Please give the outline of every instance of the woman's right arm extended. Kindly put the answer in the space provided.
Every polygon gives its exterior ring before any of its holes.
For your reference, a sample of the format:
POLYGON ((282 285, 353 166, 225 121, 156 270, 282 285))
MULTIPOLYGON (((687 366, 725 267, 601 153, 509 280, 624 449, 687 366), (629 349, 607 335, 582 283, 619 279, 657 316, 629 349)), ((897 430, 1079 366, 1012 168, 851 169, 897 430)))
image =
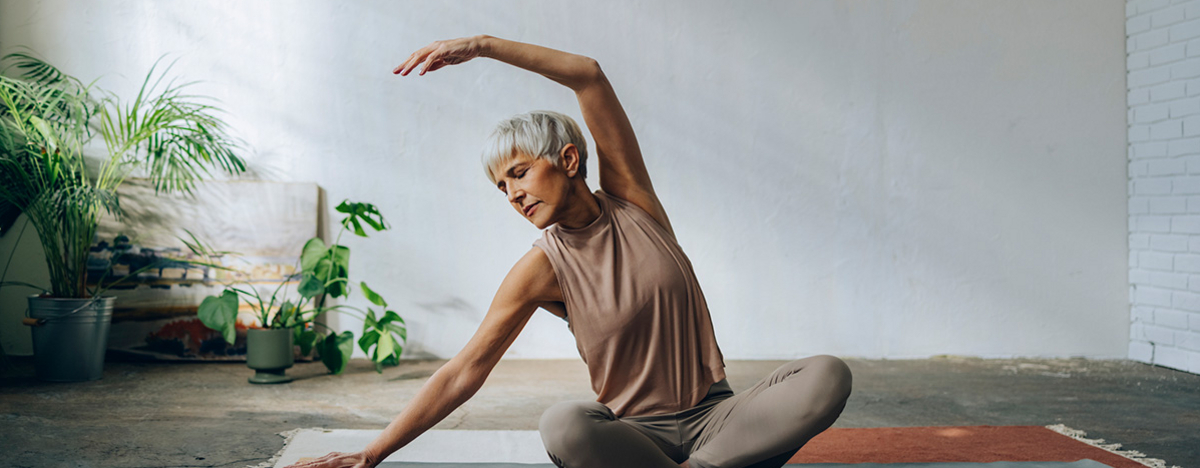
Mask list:
POLYGON ((384 431, 361 452, 349 453, 332 453, 309 462, 291 465, 296 468, 358 468, 373 467, 435 425, 468 400, 479 390, 492 370, 540 305, 549 302, 561 301, 561 294, 555 275, 547 257, 540 248, 534 247, 520 259, 504 279, 483 321, 475 334, 462 350, 432 376, 384 431))

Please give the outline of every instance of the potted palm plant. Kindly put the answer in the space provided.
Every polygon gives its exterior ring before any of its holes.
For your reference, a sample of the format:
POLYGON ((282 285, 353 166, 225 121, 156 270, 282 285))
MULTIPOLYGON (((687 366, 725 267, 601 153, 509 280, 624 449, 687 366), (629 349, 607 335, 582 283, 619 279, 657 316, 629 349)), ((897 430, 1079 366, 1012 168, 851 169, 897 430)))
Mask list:
POLYGON ((103 293, 124 278, 102 281, 95 288, 88 288, 86 263, 101 215, 122 216, 117 189, 128 176, 143 175, 154 181, 156 191, 192 193, 195 183, 218 168, 230 174, 245 171, 244 162, 233 151, 240 146, 226 134, 226 124, 214 115, 220 110, 202 102, 204 98, 183 93, 189 83, 177 85, 174 80, 159 88, 171 66, 156 74, 161 59, 151 67, 135 99, 129 102, 68 75, 35 56, 22 52, 3 56, 0 71, 0 213, 20 211, 39 236, 50 275, 49 287, 2 281, 0 286, 17 284, 43 291, 28 298, 29 309, 25 324, 33 326, 36 373, 39 379, 55 381, 80 381, 100 379, 114 298, 103 293), (92 154, 89 145, 98 134, 103 141, 103 154, 92 154))
MULTIPOLYGON (((308 239, 301 252, 298 272, 284 279, 267 298, 252 285, 242 281, 231 281, 221 295, 206 296, 199 307, 198 316, 207 327, 220 332, 227 342, 233 343, 236 336, 235 326, 240 301, 245 301, 253 309, 260 327, 247 330, 247 365, 257 372, 248 382, 258 384, 286 383, 293 380, 284 373, 293 363, 295 346, 299 345, 301 356, 316 351, 329 371, 337 375, 343 371, 353 352, 354 336, 349 330, 339 333, 331 329, 320 331, 313 327, 322 326, 315 318, 325 312, 345 313, 363 320, 363 332, 357 344, 374 362, 377 373, 386 365, 397 365, 407 336, 405 322, 395 311, 388 310, 387 301, 364 282, 359 283, 360 292, 369 302, 383 309, 378 312, 369 306, 366 310, 344 304, 328 305, 326 299, 346 296, 349 292, 349 247, 340 244, 341 236, 348 230, 361 237, 367 237, 365 226, 377 231, 388 230, 388 224, 374 205, 345 200, 335 209, 346 216, 340 222, 341 227, 333 243, 328 245, 319 237, 308 239), (285 287, 295 280, 300 280, 293 297, 285 287)), ((207 264, 216 265, 213 255, 228 252, 215 252, 194 237, 186 244, 192 252, 207 259, 207 264)))

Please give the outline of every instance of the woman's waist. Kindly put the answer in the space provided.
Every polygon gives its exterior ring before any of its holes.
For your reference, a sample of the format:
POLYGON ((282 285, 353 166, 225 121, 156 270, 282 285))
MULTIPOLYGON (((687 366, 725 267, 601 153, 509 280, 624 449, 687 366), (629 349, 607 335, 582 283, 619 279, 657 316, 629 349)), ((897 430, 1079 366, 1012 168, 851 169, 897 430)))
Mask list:
POLYGON ((701 401, 692 407, 674 412, 629 416, 625 416, 620 419, 630 419, 639 421, 662 420, 668 420, 676 418, 686 413, 696 411, 699 409, 713 405, 727 398, 731 397, 734 393, 726 378, 724 378, 719 381, 712 384, 701 401))

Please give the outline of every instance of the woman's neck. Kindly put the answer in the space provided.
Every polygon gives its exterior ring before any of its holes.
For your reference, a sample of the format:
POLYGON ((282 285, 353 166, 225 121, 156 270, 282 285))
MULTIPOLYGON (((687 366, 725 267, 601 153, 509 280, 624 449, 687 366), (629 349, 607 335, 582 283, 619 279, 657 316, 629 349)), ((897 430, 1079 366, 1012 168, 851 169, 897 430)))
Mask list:
POLYGON ((558 222, 558 224, 567 229, 578 229, 588 226, 600 216, 601 210, 598 202, 585 183, 572 184, 572 189, 570 193, 571 199, 569 203, 568 208, 558 222))

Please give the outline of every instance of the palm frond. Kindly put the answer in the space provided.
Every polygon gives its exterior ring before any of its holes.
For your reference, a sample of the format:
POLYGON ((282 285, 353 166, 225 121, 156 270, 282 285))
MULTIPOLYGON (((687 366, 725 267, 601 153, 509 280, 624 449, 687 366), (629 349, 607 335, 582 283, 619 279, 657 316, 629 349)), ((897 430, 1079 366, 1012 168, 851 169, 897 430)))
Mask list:
POLYGON ((38 232, 50 271, 52 294, 57 297, 86 297, 86 261, 100 217, 106 213, 122 218, 117 188, 126 177, 140 169, 152 178, 156 191, 191 193, 196 183, 217 167, 230 173, 245 171, 245 163, 233 152, 240 144, 227 134, 226 126, 216 115, 222 112, 201 97, 182 92, 195 82, 182 83, 168 76, 178 59, 162 66, 165 55, 155 62, 132 102, 123 103, 119 97, 94 87, 96 80, 86 85, 31 53, 19 52, 0 57, 0 216, 15 209, 26 214, 38 232), (90 172, 82 150, 97 133, 102 136, 108 151, 98 168, 90 172))
MULTIPOLYGON (((153 70, 159 66, 157 61, 134 101, 123 105, 117 96, 109 96, 107 109, 115 111, 102 120, 102 131, 107 139, 128 151, 120 157, 130 164, 142 168, 153 181, 156 192, 181 192, 192 194, 197 181, 212 175, 209 168, 219 168, 229 174, 245 171, 245 162, 232 151, 241 144, 227 135, 225 124, 213 115, 222 111, 214 106, 198 102, 198 96, 183 94, 181 90, 197 82, 176 84, 176 80, 169 80, 161 92, 156 92, 163 80, 166 71, 155 79, 153 70)), ((166 69, 173 67, 174 61, 166 69)))
POLYGON ((13 63, 3 68, 0 73, 7 75, 10 69, 15 67, 21 71, 20 76, 30 80, 45 84, 57 84, 65 82, 75 83, 78 87, 83 85, 77 79, 68 75, 36 56, 32 50, 26 47, 18 47, 29 51, 27 52, 17 52, 6 55, 3 59, 13 63))

